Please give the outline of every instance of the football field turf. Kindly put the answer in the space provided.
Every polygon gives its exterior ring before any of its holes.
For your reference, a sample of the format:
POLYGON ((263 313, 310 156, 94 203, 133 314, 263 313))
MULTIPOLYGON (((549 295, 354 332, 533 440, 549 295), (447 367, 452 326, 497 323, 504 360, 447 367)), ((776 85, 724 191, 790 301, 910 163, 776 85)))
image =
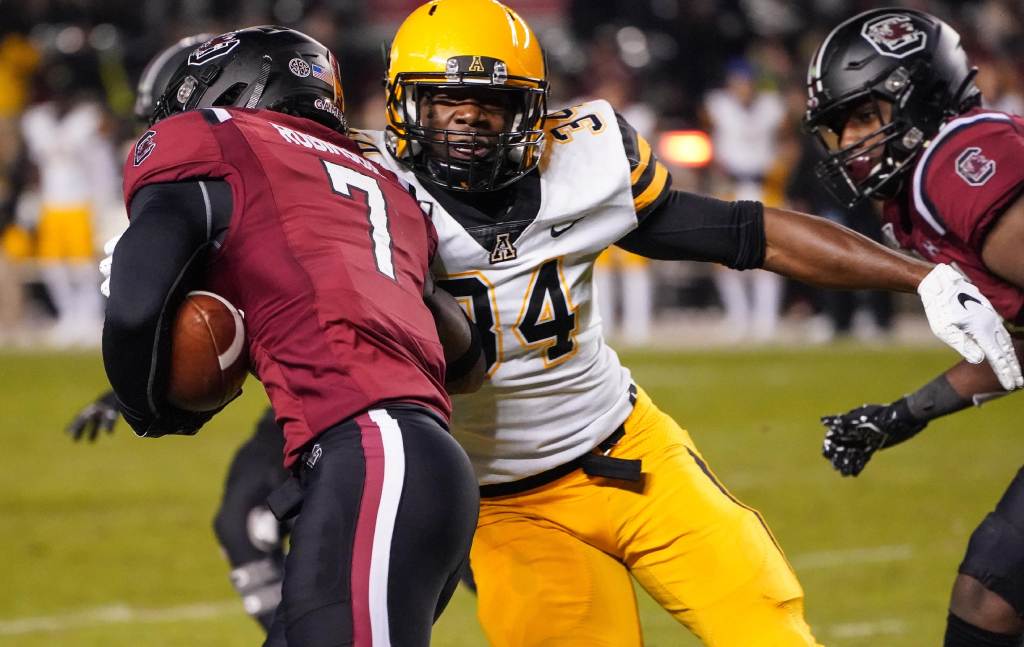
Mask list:
MULTIPOLYGON (((1024 396, 1010 397, 938 422, 909 443, 878 455, 859 479, 841 479, 820 456, 820 414, 839 412, 866 401, 886 401, 918 386, 955 359, 941 348, 908 350, 841 346, 808 350, 623 353, 638 382, 690 432, 715 471, 737 497, 763 512, 798 572, 806 591, 808 617, 819 639, 827 645, 924 647, 940 644, 949 589, 970 532, 992 506, 1024 460, 1020 435, 1024 396)), ((262 640, 256 626, 242 611, 227 580, 227 568, 214 542, 211 525, 229 458, 249 432, 266 400, 258 384, 250 378, 244 395, 194 438, 136 439, 124 425, 94 445, 76 445, 60 432, 71 413, 105 387, 98 355, 0 354, 0 559, 4 565, 0 595, 0 647, 257 646, 262 640)), ((472 596, 461 590, 436 628, 433 645, 448 647, 485 645, 474 616, 472 596)), ((647 646, 698 645, 672 619, 640 594, 647 646)))

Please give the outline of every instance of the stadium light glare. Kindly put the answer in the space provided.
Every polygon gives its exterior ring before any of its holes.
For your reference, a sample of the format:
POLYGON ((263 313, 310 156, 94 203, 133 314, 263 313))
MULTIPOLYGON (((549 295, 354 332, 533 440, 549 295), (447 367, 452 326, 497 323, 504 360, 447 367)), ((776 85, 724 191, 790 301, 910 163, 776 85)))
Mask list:
POLYGON ((668 131, 661 134, 658 145, 658 155, 664 161, 677 166, 697 168, 708 166, 713 157, 713 148, 711 140, 708 134, 699 130, 679 130, 675 131, 668 131))

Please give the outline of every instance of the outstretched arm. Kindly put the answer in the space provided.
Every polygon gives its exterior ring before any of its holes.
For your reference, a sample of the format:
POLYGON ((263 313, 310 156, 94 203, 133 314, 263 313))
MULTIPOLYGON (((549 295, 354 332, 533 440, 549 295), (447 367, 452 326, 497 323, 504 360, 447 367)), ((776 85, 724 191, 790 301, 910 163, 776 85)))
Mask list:
POLYGON ((1024 387, 1024 377, 1001 319, 979 290, 948 265, 934 266, 891 250, 851 230, 818 217, 780 209, 766 208, 755 202, 727 202, 672 190, 668 197, 642 219, 637 229, 616 243, 631 252, 658 259, 705 260, 719 262, 738 269, 762 268, 822 287, 854 289, 881 289, 919 293, 933 333, 974 364, 987 359, 1005 389, 1024 387))
MULTIPOLYGON (((845 413, 823 417, 822 421, 827 429, 823 445, 823 454, 843 476, 856 476, 863 470, 875 451, 896 445, 909 439, 925 428, 930 421, 1007 394, 990 368, 984 364, 970 364, 964 360, 916 391, 889 404, 866 404, 845 413)), ((1014 340, 1018 358, 1024 360, 1024 341, 1014 340)))
POLYGON ((780 209, 764 208, 764 219, 766 246, 763 268, 804 282, 828 288, 865 289, 879 289, 913 293, 935 265, 893 251, 858 233, 820 217, 780 209))

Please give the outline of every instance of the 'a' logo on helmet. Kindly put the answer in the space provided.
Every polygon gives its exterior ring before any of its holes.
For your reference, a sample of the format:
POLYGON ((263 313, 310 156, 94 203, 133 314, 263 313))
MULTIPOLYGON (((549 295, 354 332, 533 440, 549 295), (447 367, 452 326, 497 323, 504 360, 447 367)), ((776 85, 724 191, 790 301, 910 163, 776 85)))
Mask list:
POLYGON ((188 65, 193 66, 198 66, 225 55, 229 53, 238 45, 239 41, 234 32, 230 32, 221 35, 213 39, 202 44, 190 53, 188 59, 188 65))
POLYGON ((865 23, 862 28, 861 34, 874 49, 881 55, 900 59, 924 49, 927 42, 927 34, 916 25, 912 17, 904 14, 884 14, 865 23))
POLYGON ((470 65, 467 70, 468 72, 481 73, 485 72, 485 69, 481 60, 480 56, 474 56, 470 65))

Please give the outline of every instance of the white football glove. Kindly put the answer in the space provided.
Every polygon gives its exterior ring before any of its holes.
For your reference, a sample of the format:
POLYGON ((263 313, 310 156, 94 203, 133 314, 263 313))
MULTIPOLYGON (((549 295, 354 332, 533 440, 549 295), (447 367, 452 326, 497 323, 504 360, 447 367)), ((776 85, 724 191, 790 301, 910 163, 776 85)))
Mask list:
POLYGON ((978 289, 949 264, 939 264, 920 283, 917 290, 922 300, 931 329, 936 336, 957 351, 970 363, 977 364, 987 359, 1003 388, 1009 391, 1024 386, 1024 378, 1009 335, 1003 325, 1001 318, 987 299, 978 289))
POLYGON ((100 288, 101 295, 109 298, 110 294, 110 279, 112 267, 112 257, 116 246, 123 233, 115 236, 108 240, 104 245, 104 252, 106 256, 100 261, 99 270, 103 278, 100 288))

